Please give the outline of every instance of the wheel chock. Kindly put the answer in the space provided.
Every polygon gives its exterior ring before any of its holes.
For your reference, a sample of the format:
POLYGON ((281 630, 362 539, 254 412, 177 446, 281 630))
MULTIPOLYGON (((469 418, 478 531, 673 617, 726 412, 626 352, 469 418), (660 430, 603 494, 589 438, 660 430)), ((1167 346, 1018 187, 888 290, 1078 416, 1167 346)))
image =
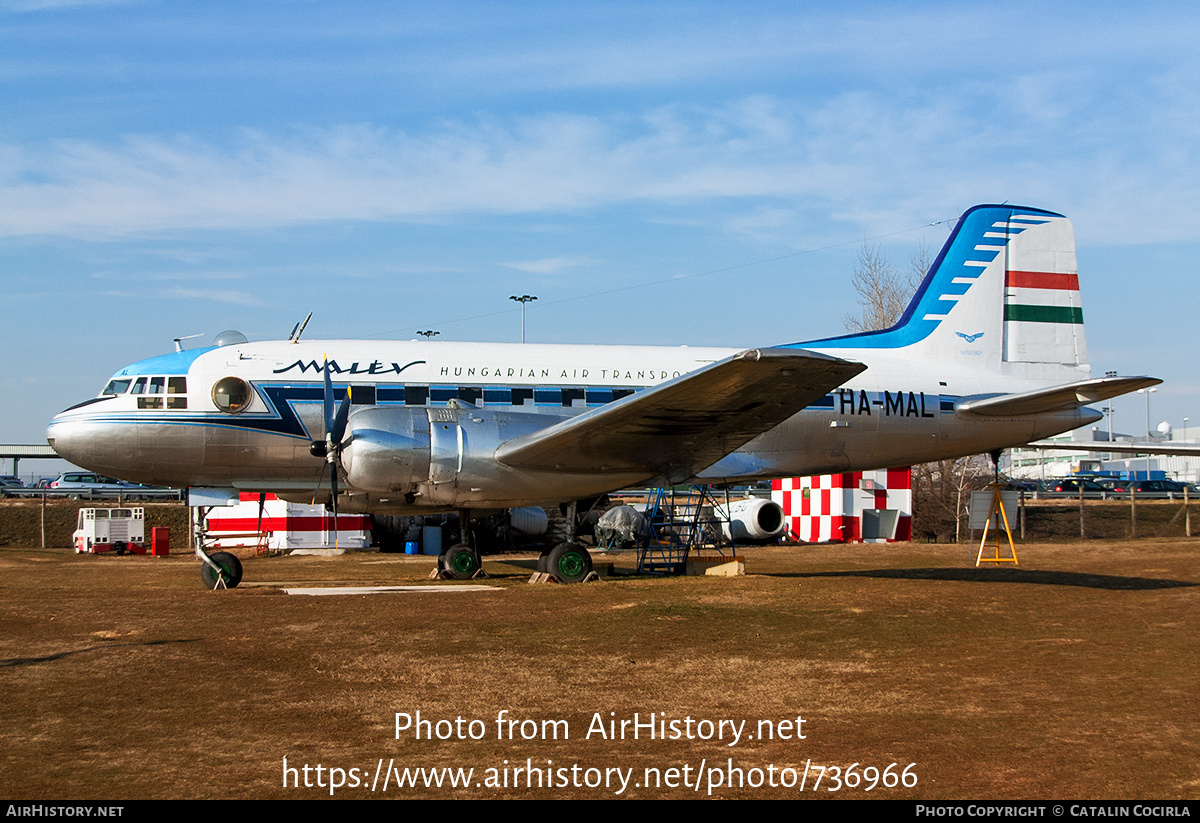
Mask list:
MULTIPOLYGON (((551 573, 545 572, 534 572, 528 582, 529 584, 546 583, 563 584, 563 581, 551 573)), ((598 581, 601 579, 599 574, 593 570, 586 575, 579 583, 586 583, 598 581)))

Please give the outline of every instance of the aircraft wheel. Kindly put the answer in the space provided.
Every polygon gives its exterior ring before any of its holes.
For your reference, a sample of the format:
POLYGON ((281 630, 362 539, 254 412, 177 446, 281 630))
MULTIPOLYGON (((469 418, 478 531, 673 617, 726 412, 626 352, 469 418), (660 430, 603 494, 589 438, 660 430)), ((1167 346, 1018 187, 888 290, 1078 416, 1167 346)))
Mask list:
POLYGON ((555 547, 548 556, 547 560, 548 572, 552 574, 565 583, 574 583, 583 581, 592 570, 593 566, 589 552, 580 545, 573 543, 564 543, 555 547))
MULTIPOLYGON (((241 581, 243 572, 241 562, 235 555, 225 552, 216 552, 210 555, 211 560, 220 568, 224 588, 232 589, 237 587, 241 581)), ((216 589, 218 585, 218 575, 216 570, 206 563, 201 564, 201 576, 204 583, 209 589, 216 589)))
POLYGON ((123 556, 127 549, 127 544, 121 541, 116 541, 118 542, 113 543, 113 549, 115 553, 119 556, 123 556))
POLYGON ((481 567, 481 562, 477 553, 465 544, 458 544, 449 548, 441 558, 443 569, 449 572, 453 578, 463 580, 472 579, 481 567))

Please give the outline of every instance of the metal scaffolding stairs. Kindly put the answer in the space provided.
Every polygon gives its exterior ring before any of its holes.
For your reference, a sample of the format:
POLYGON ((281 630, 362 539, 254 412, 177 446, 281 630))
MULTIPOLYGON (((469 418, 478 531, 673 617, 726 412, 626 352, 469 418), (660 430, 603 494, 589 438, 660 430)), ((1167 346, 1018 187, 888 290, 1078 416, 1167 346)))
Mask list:
POLYGON ((728 518, 729 507, 728 490, 723 491, 724 502, 717 501, 711 486, 693 486, 684 488, 657 488, 651 495, 646 513, 646 529, 638 549, 638 574, 685 574, 689 555, 694 551, 712 550, 723 556, 722 544, 727 542, 732 550, 732 540, 725 537, 725 532, 732 534, 728 518))

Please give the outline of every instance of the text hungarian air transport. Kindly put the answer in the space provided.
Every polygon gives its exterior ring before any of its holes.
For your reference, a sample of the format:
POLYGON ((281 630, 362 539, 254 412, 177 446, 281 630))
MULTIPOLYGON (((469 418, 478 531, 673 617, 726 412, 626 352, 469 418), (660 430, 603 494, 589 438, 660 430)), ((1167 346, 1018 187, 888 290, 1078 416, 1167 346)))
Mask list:
MULTIPOLYGON (((694 483, 726 484, 769 478, 873 469, 995 451, 1070 430, 1103 418, 1089 404, 1161 382, 1150 377, 1089 378, 1073 231, 1065 216, 1033 208, 984 205, 964 213, 899 323, 887 330, 740 351, 714 348, 352 341, 246 342, 240 334, 213 347, 166 354, 118 370, 99 396, 62 412, 49 424, 48 440, 64 458, 98 472, 145 483, 228 491, 273 492, 287 499, 310 500, 316 487, 342 511, 400 514, 457 510, 465 519, 503 508, 569 502, 636 485, 694 483)), ((583 547, 567 543, 552 552, 551 567, 567 580, 585 576, 592 563, 583 547)), ((444 560, 448 569, 468 577, 480 564, 474 549, 457 545, 444 560)))

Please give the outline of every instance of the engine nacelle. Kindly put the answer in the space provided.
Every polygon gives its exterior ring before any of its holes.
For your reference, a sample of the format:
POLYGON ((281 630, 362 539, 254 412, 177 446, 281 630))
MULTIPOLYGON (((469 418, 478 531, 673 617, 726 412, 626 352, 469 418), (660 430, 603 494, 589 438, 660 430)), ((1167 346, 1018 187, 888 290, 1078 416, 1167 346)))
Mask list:
MULTIPOLYGON (((453 400, 449 405, 430 407, 374 406, 351 411, 339 459, 346 478, 347 505, 375 512, 465 508, 475 509, 506 508, 537 502, 558 502, 565 475, 552 470, 534 471, 507 466, 494 458, 502 442, 545 429, 568 416, 541 412, 483 409, 453 400)), ((594 480, 598 492, 619 484, 623 477, 596 474, 568 480, 594 480)))
POLYGON ((728 523, 723 524, 723 530, 728 539, 732 527, 732 540, 765 540, 777 537, 783 533, 785 526, 785 517, 782 508, 773 501, 759 498, 752 498, 730 502, 728 523))
POLYGON ((370 407, 355 412, 350 418, 341 454, 341 463, 349 483, 353 488, 375 494, 403 494, 411 492, 417 484, 428 480, 430 465, 430 437, 428 412, 424 407, 402 408, 370 407))

